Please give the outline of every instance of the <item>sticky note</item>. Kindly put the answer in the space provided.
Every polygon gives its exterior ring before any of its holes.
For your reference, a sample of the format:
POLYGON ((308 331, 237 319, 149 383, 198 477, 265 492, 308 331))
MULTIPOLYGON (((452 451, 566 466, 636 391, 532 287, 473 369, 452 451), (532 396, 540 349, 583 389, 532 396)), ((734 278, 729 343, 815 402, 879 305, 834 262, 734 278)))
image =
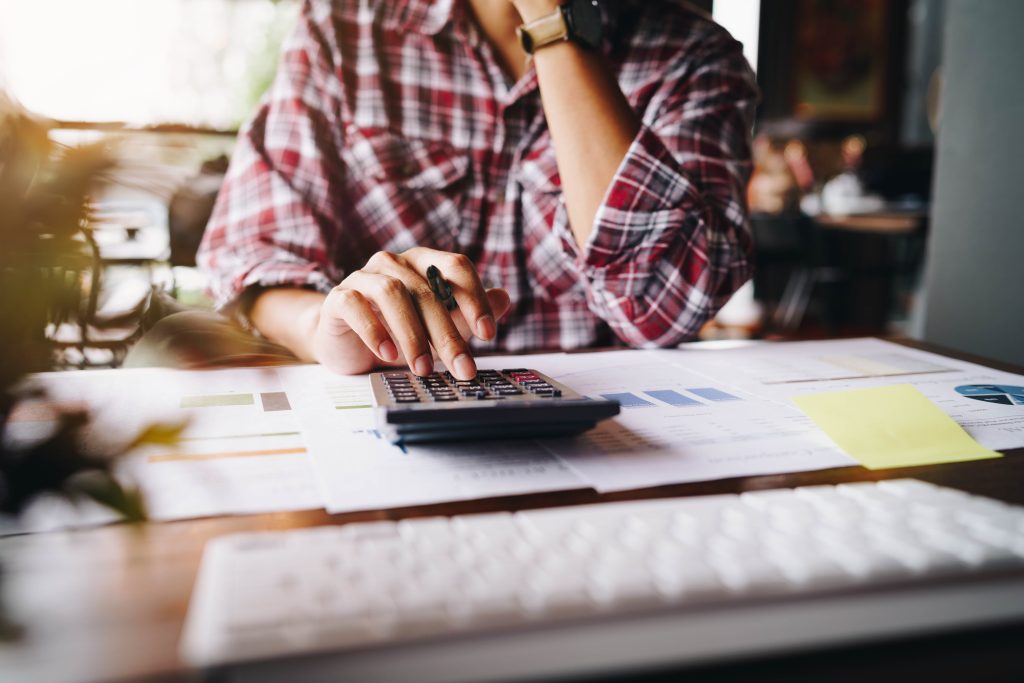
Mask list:
POLYGON ((841 449, 868 469, 880 469, 966 461, 1002 457, 998 453, 981 446, 954 421, 912 385, 903 384, 880 387, 797 396, 792 399, 841 449))

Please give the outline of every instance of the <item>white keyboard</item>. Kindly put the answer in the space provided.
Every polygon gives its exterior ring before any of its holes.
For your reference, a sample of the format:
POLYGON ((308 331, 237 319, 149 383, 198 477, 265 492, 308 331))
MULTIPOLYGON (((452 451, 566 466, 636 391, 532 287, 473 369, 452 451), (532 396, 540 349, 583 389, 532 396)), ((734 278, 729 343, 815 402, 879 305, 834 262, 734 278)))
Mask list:
MULTIPOLYGON (((489 671, 499 677, 515 677, 517 662, 541 657, 562 633, 585 644, 620 643, 625 632, 638 639, 644 625, 660 624, 626 653, 589 652, 588 656, 628 662, 638 655, 672 661, 834 642, 1024 618, 1024 509, 913 480, 760 491, 742 494, 603 504, 522 512, 427 518, 225 536, 207 544, 188 619, 182 654, 193 664, 208 665, 322 651, 361 652, 360 673, 402 677, 401 670, 361 669, 375 661, 365 653, 414 643, 423 655, 424 641, 458 644, 460 638, 504 633, 535 640, 518 655, 506 647, 489 661, 507 661, 513 669, 489 671), (657 640, 666 633, 676 634, 657 651, 657 640), (731 626, 721 618, 740 616, 731 626), (715 643, 716 623, 724 635, 715 643)), ((407 661, 417 679, 431 679, 423 664, 407 661)), ((436 679, 458 679, 457 671, 446 671, 436 679)))

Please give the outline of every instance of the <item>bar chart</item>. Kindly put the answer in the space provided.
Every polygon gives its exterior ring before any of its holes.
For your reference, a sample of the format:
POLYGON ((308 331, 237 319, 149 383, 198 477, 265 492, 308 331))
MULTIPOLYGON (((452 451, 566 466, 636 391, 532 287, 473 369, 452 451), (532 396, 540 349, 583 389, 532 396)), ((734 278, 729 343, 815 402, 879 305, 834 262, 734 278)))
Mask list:
POLYGON ((655 389, 645 390, 638 393, 628 392, 612 392, 599 394, 603 398, 619 402, 623 409, 664 407, 664 405, 680 408, 695 408, 709 405, 711 403, 738 401, 743 399, 715 387, 696 387, 683 390, 665 389, 655 389))

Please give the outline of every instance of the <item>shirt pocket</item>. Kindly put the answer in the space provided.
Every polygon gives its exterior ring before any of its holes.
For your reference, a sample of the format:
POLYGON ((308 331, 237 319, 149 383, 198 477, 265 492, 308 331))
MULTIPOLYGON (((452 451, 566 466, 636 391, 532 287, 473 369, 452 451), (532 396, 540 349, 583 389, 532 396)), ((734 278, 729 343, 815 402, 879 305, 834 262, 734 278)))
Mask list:
POLYGON ((517 177, 522 188, 523 226, 524 244, 533 293, 537 298, 556 301, 585 300, 585 290, 569 246, 563 241, 572 239, 554 150, 549 142, 537 146, 521 159, 517 177))
POLYGON ((469 157, 446 142, 408 138, 383 129, 350 130, 341 154, 345 169, 345 185, 348 197, 342 210, 346 225, 356 225, 367 242, 368 251, 382 250, 401 252, 416 246, 424 246, 446 251, 451 251, 461 228, 462 211, 469 168, 469 157))

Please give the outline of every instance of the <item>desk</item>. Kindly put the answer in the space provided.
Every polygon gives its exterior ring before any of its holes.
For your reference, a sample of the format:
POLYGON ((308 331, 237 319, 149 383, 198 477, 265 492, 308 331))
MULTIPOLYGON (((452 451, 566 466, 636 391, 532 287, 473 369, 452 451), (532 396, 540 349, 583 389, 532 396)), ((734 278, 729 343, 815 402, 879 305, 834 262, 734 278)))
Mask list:
MULTIPOLYGON (((1001 459, 947 465, 871 472, 859 467, 688 484, 601 495, 589 490, 538 494, 384 511, 334 515, 321 511, 270 514, 143 525, 140 529, 122 526, 0 539, 0 554, 5 562, 7 595, 18 595, 16 619, 26 628, 22 641, 0 646, 0 672, 4 681, 83 681, 155 677, 163 681, 198 680, 198 676, 184 668, 177 655, 178 642, 204 543, 215 536, 241 531, 275 530, 360 521, 505 510, 513 510, 619 500, 741 492, 760 489, 905 477, 912 477, 1024 505, 1024 449, 1016 449, 1001 459)), ((968 634, 922 640, 908 646, 873 646, 835 652, 700 669, 687 675, 687 680, 745 680, 756 674, 757 680, 799 680, 862 681, 869 675, 877 676, 880 661, 891 674, 922 679, 932 673, 976 675, 1011 667, 1024 671, 1019 655, 1023 626, 982 635, 968 634)), ((1020 372, 1020 368, 990 363, 993 367, 1020 372)), ((651 674, 650 680, 670 680, 671 676, 651 674)), ((942 353, 941 349, 918 344, 908 344, 942 353)), ((960 354, 946 354, 977 361, 960 354)))

